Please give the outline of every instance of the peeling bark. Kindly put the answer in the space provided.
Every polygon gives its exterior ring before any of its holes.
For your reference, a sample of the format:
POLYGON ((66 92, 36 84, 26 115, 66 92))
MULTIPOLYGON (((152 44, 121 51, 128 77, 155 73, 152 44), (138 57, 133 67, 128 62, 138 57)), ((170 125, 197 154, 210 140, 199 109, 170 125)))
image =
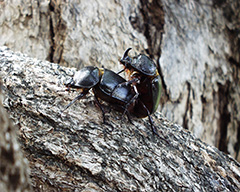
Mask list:
MULTIPOLYGON (((45 62, 30 58, 22 54, 13 52, 8 49, 0 47, 0 75, 3 79, 4 95, 5 93, 4 105, 19 128, 21 144, 30 163, 31 169, 32 186, 37 191, 127 191, 179 191, 183 190, 194 191, 240 191, 240 164, 214 147, 205 144, 178 125, 170 122, 159 113, 153 115, 157 130, 167 141, 163 140, 152 133, 148 120, 132 118, 133 124, 119 120, 120 114, 112 109, 107 115, 107 120, 111 127, 102 123, 102 113, 94 104, 93 98, 90 94, 84 99, 78 102, 61 115, 61 110, 78 94, 75 92, 70 94, 66 92, 58 92, 64 89, 62 83, 75 73, 75 69, 66 68, 53 63, 45 62)), ((105 104, 105 111, 110 108, 105 104)))

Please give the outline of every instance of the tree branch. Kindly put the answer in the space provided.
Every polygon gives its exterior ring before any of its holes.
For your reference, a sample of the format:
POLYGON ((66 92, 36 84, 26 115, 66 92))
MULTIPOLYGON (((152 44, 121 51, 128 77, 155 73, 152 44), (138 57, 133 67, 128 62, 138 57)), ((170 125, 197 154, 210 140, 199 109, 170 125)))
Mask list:
MULTIPOLYGON (((121 114, 113 110, 107 114, 107 121, 110 125, 102 124, 102 115, 100 109, 95 106, 93 96, 89 95, 71 107, 62 114, 60 112, 78 93, 59 92, 65 89, 63 82, 74 74, 75 70, 44 61, 33 59, 19 53, 15 53, 4 47, 0 47, 0 75, 3 81, 5 95, 4 104, 12 118, 19 127, 21 144, 30 163, 33 189, 40 191, 52 190, 71 191, 75 189, 81 190, 104 191, 179 191, 183 190, 196 191, 240 191, 240 165, 232 158, 219 151, 219 150, 204 143, 194 137, 180 126, 170 122, 159 113, 154 114, 153 118, 159 132, 168 142, 152 134, 149 121, 132 117, 133 125, 127 121, 121 121, 121 114)), ((109 111, 107 104, 104 110, 109 111)))

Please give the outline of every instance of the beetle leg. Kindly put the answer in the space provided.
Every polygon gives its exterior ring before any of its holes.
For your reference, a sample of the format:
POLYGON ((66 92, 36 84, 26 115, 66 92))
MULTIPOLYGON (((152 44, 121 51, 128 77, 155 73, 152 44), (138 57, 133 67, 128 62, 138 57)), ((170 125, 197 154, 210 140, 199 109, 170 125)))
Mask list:
POLYGON ((133 87, 136 94, 132 97, 130 101, 125 105, 123 114, 122 115, 122 120, 124 116, 127 112, 127 116, 130 123, 133 124, 129 116, 129 112, 128 109, 130 105, 131 104, 136 101, 137 97, 138 99, 139 94, 137 90, 136 86, 133 87))
POLYGON ((152 119, 149 111, 145 105, 144 105, 142 101, 140 101, 143 106, 147 112, 150 124, 151 124, 152 132, 155 134, 163 140, 169 144, 169 143, 166 139, 159 135, 155 126, 154 127, 154 123, 152 119))
POLYGON ((119 74, 123 72, 124 71, 126 70, 124 69, 120 70, 117 74, 119 74))
POLYGON ((97 104, 100 109, 101 109, 103 117, 103 123, 111 127, 110 133, 111 132, 115 129, 114 128, 113 125, 109 123, 106 122, 105 112, 101 104, 100 103, 100 102, 95 93, 96 93, 95 90, 93 90, 96 101, 97 104))
POLYGON ((125 108, 122 116, 123 116, 127 113, 125 112, 128 112, 128 109, 130 105, 131 104, 136 101, 137 97, 138 99, 139 94, 137 90, 136 86, 133 87, 136 94, 132 97, 130 101, 126 104, 124 108, 125 108))
POLYGON ((126 114, 129 122, 133 125, 133 123, 130 117, 130 114, 128 110, 127 113, 128 114, 126 114))
POLYGON ((150 122, 153 133, 154 133, 158 136, 160 137, 160 136, 157 131, 155 125, 154 127, 154 123, 152 119, 149 111, 145 105, 141 102, 143 106, 147 112, 148 118, 149 118, 149 122, 150 122))
POLYGON ((87 94, 89 90, 86 90, 81 93, 81 94, 76 97, 66 106, 65 107, 61 112, 62 113, 67 109, 78 100, 80 99, 87 94))
POLYGON ((106 124, 106 121, 105 112, 97 97, 96 94, 97 93, 93 90, 96 102, 99 108, 101 109, 103 117, 103 123, 106 124))
MULTIPOLYGON (((138 99, 139 94, 137 94, 125 105, 123 114, 122 115, 122 120, 124 116, 127 112, 128 115, 128 109, 131 103, 132 104, 135 100, 136 102, 137 97, 138 99)), ((129 119, 129 118, 128 117, 128 119, 129 119)), ((130 121, 131 123, 131 120, 130 121)))

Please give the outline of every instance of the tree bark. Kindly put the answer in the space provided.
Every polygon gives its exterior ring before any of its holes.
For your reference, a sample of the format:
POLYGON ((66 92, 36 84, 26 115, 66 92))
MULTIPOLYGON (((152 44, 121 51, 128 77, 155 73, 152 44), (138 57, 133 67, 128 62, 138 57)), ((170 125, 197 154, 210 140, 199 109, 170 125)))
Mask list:
POLYGON ((78 0, 70 1, 48 0, 39 1, 27 0, 23 1, 13 0, 7 0, 0 4, 0 30, 1 35, 0 40, 0 45, 4 45, 17 51, 20 51, 38 59, 51 61, 66 66, 72 66, 80 68, 90 64, 98 66, 104 65, 109 68, 119 68, 116 62, 116 58, 120 57, 126 48, 130 47, 134 47, 134 51, 138 52, 147 49, 147 42, 145 36, 134 29, 129 21, 129 17, 136 14, 135 12, 139 4, 138 0, 124 1, 111 1, 107 3, 105 0, 96 0, 82 1, 78 0))
POLYGON ((141 0, 121 1, 110 1, 106 4, 105 0, 75 1, 37 1, 29 0, 23 1, 7 0, 0 3, 0 45, 5 45, 13 49, 43 60, 47 59, 52 62, 67 66, 73 66, 78 68, 89 65, 102 66, 119 71, 120 67, 116 61, 121 57, 125 49, 129 47, 133 48, 132 56, 141 52, 149 54, 159 65, 164 91, 159 109, 166 117, 188 129, 197 137, 231 155, 240 161, 240 117, 239 62, 240 62, 239 13, 240 5, 239 0, 226 0, 220 1, 210 0, 191 1, 159 0, 145 1, 141 0))
MULTIPOLYGON (((94 104, 93 96, 89 95, 61 114, 61 110, 76 96, 77 92, 70 93, 64 91, 63 82, 74 74, 75 69, 62 67, 56 64, 30 58, 20 53, 15 53, 4 47, 0 47, 0 75, 3 79, 4 105, 19 129, 21 145, 30 163, 32 184, 35 191, 140 191, 240 191, 240 165, 234 159, 215 148, 204 143, 178 125, 169 121, 158 112, 152 115, 159 133, 164 139, 160 138, 152 133, 148 120, 132 118, 133 124, 121 119, 121 114, 112 109, 107 115, 108 125, 103 124, 101 111, 94 104)), ((110 108, 105 104, 105 111, 110 108)))
POLYGON ((2 104, 2 93, 1 91, 2 87, 2 83, 0 79, 0 189, 2 192, 19 191, 31 191, 31 185, 29 176, 29 172, 30 172, 26 158, 23 156, 20 145, 18 141, 16 128, 11 121, 8 116, 2 104))
POLYGON ((239 76, 240 68, 240 43, 239 29, 240 17, 239 13, 240 7, 240 2, 236 0, 232 1, 228 0, 224 1, 174 1, 162 0, 163 4, 165 16, 164 34, 162 39, 162 54, 159 58, 162 74, 163 83, 165 88, 166 99, 162 102, 161 111, 170 119, 178 122, 185 128, 191 130, 194 135, 202 139, 208 143, 217 147, 224 152, 229 153, 240 162, 240 117, 240 88, 239 90, 240 80, 239 76))

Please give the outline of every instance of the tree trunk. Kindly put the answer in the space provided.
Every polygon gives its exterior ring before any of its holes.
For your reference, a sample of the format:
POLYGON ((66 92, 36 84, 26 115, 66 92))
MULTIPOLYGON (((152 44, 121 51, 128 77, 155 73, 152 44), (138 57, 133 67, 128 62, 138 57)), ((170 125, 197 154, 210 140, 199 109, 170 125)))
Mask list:
POLYGON ((159 65, 164 91, 161 102, 161 111, 169 119, 180 124, 185 128, 190 130, 195 136, 231 155, 240 161, 240 104, 239 73, 240 51, 239 29, 240 17, 239 13, 240 7, 240 0, 223 0, 219 1, 211 0, 191 1, 159 0, 145 1, 141 0, 121 1, 109 1, 107 4, 105 0, 75 1, 35 1, 31 0, 21 1, 15 0, 11 1, 7 0, 0 3, 0 44, 28 54, 43 60, 47 59, 65 66, 73 66, 79 68, 88 65, 104 66, 111 69, 120 70, 117 59, 121 57, 126 48, 133 47, 133 55, 140 52, 148 53, 159 65))
POLYGON ((224 152, 229 153, 239 161, 240 161, 240 98, 240 80, 239 76, 240 72, 240 35, 239 31, 240 23, 240 1, 173 1, 163 0, 165 15, 165 34, 163 35, 162 52, 161 58, 159 59, 162 73, 163 83, 165 87, 166 99, 162 102, 161 111, 170 119, 178 122, 185 128, 191 130, 195 136, 201 138, 208 143, 217 147, 224 152))
MULTIPOLYGON (((61 110, 76 96, 77 92, 70 93, 64 91, 63 82, 74 74, 75 70, 50 63, 31 58, 19 53, 15 53, 4 47, 0 47, 0 75, 3 79, 3 88, 5 96, 4 104, 19 129, 21 144, 30 163, 31 171, 32 185, 35 191, 164 191, 179 191, 183 190, 194 191, 240 191, 240 165, 235 160, 221 152, 216 148, 205 144, 178 125, 170 122, 159 113, 152 115, 159 133, 163 138, 158 137, 152 133, 148 120, 132 118, 133 124, 121 120, 121 114, 113 110, 107 114, 108 125, 103 124, 101 111, 94 105, 93 96, 89 95, 61 114, 61 110)), ((110 108, 106 104, 105 110, 110 108)))

